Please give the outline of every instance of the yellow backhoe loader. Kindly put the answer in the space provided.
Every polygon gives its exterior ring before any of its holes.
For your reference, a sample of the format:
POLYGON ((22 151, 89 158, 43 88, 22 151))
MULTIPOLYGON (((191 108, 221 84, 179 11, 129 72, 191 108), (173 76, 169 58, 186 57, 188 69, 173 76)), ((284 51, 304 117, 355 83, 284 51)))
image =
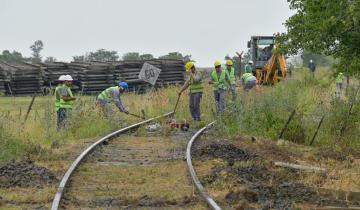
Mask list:
POLYGON ((284 56, 276 52, 275 50, 278 46, 276 42, 276 36, 252 36, 250 42, 249 40, 248 45, 250 56, 250 58, 253 62, 253 73, 256 77, 259 83, 259 84, 270 85, 274 85, 282 79, 286 77, 286 61, 284 56))

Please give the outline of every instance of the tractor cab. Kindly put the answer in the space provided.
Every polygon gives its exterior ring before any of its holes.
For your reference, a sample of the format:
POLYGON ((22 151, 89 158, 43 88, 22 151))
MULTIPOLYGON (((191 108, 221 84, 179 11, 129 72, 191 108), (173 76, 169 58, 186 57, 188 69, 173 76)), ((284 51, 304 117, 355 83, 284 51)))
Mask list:
POLYGON ((252 36, 250 42, 249 40, 247 44, 249 49, 250 59, 254 62, 253 67, 253 71, 257 79, 260 84, 270 84, 272 85, 278 82, 282 78, 286 78, 286 62, 284 56, 279 54, 274 55, 273 51, 276 45, 275 40, 276 42, 276 36, 252 36))
POLYGON ((248 47, 250 51, 250 59, 253 60, 254 64, 253 68, 256 69, 263 69, 263 68, 270 59, 272 55, 272 50, 274 49, 275 43, 275 37, 273 36, 252 36, 250 41, 248 43, 248 47))

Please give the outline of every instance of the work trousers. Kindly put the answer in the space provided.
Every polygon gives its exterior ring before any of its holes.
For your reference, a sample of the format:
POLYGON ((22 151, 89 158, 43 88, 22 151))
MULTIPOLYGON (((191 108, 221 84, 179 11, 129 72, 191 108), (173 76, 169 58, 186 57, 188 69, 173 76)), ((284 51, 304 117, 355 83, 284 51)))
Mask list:
POLYGON ((193 120, 198 121, 202 120, 201 119, 200 107, 200 103, 202 96, 202 92, 197 92, 199 93, 190 93, 189 96, 189 107, 191 115, 193 120))
POLYGON ((224 90, 217 90, 215 91, 214 92, 214 96, 216 104, 217 114, 220 114, 224 112, 225 108, 225 101, 226 91, 224 90))
POLYGON ((61 108, 57 110, 57 129, 58 131, 64 128, 65 126, 66 120, 68 117, 71 111, 71 109, 69 108, 61 108))
POLYGON ((335 92, 336 96, 337 97, 339 98, 341 96, 342 90, 342 83, 336 83, 336 94, 335 92))
POLYGON ((104 100, 98 99, 97 100, 97 106, 98 104, 101 108, 103 113, 107 119, 111 119, 114 114, 111 106, 111 103, 108 102, 104 100))
POLYGON ((252 88, 256 86, 256 80, 251 80, 253 81, 249 81, 245 84, 244 88, 245 92, 247 92, 252 89, 252 88))
POLYGON ((229 90, 230 91, 232 95, 232 99, 235 100, 236 96, 236 84, 231 84, 229 90))

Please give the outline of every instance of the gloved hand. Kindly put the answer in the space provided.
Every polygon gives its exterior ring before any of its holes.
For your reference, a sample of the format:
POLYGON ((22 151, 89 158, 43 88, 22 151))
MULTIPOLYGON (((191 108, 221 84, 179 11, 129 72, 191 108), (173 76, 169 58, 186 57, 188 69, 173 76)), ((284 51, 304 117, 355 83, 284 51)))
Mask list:
POLYGON ((125 110, 124 112, 125 114, 129 114, 129 111, 125 110))

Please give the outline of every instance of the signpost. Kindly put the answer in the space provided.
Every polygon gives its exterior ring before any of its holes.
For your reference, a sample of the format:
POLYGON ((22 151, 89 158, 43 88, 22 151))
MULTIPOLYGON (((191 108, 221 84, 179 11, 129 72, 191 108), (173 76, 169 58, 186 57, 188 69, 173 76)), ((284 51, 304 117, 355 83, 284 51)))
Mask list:
POLYGON ((143 65, 141 70, 139 74, 139 79, 140 79, 151 84, 151 85, 155 85, 156 82, 158 78, 161 71, 162 70, 146 62, 143 65))

